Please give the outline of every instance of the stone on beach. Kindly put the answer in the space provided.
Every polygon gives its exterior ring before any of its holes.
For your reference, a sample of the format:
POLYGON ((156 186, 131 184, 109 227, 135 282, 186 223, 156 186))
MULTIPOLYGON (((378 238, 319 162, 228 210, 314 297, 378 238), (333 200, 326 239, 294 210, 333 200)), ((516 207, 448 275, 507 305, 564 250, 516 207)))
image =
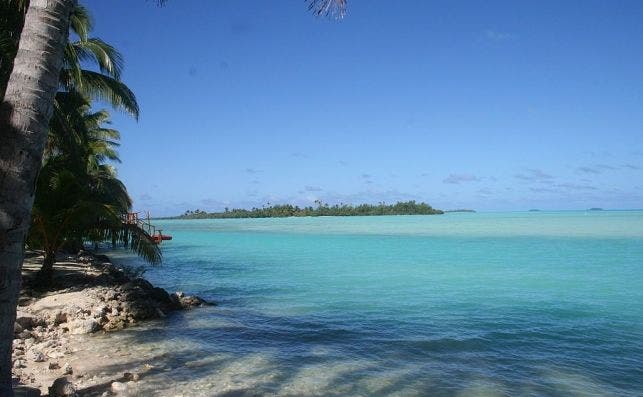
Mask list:
POLYGON ((122 393, 126 391, 128 387, 127 384, 120 382, 112 382, 111 387, 111 391, 118 394, 118 393, 122 393))
MULTIPOLYGON (((179 297, 153 285, 143 278, 128 278, 126 273, 104 260, 97 265, 91 255, 85 254, 82 259, 88 264, 78 266, 79 261, 71 263, 67 271, 75 272, 75 276, 60 280, 55 290, 42 292, 25 288, 14 326, 12 373, 19 383, 19 388, 26 384, 38 387, 44 395, 49 390, 50 396, 75 396, 75 386, 66 377, 56 378, 65 375, 70 375, 81 381, 77 386, 84 388, 90 385, 108 381, 107 374, 99 376, 82 373, 84 366, 80 364, 77 372, 70 364, 76 359, 74 346, 69 342, 100 331, 111 331, 129 327, 140 321, 165 317, 170 312, 209 304, 201 298, 188 296, 180 292, 179 297)), ((133 371, 125 373, 113 387, 111 382, 105 384, 112 389, 105 392, 111 395, 125 395, 138 387, 139 374, 133 371)))
POLYGON ((76 390, 73 384, 65 377, 60 377, 62 378, 57 378, 49 389, 49 397, 70 397, 76 395, 76 390))
POLYGON ((66 324, 70 334, 85 334, 92 333, 100 329, 100 325, 93 319, 89 318, 90 319, 76 319, 66 324))

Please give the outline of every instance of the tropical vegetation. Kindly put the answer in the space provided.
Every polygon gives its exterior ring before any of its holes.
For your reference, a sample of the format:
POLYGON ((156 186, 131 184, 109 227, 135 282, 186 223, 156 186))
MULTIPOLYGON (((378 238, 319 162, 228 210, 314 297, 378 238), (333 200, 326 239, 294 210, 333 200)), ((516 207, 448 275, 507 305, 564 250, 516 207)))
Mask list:
POLYGON ((366 204, 355 205, 345 204, 336 204, 331 206, 320 201, 316 201, 317 207, 308 206, 304 207, 294 206, 289 204, 265 206, 261 208, 243 209, 231 209, 226 208, 223 212, 214 212, 210 213, 198 209, 193 211, 189 210, 174 219, 214 219, 237 218, 258 218, 318 216, 367 216, 390 215, 429 215, 444 214, 442 210, 435 209, 426 203, 413 201, 400 202, 390 205, 384 203, 380 203, 376 205, 366 204))
MULTIPOLYGON (((44 250, 45 260, 36 280, 41 287, 50 283, 57 252, 63 249, 76 252, 88 243, 131 241, 128 245, 151 263, 159 263, 160 250, 137 225, 123 223, 122 218, 131 208, 132 202, 123 183, 119 179, 111 163, 120 161, 118 151, 120 132, 109 127, 110 117, 108 110, 94 110, 92 104, 99 100, 138 118, 139 108, 134 94, 120 79, 123 64, 122 57, 116 49, 101 39, 90 36, 93 26, 88 10, 78 4, 73 10, 70 21, 69 38, 64 51, 63 65, 59 77, 59 89, 54 98, 53 114, 50 121, 42 165, 37 181, 27 245, 31 248, 44 250)), ((19 25, 20 18, 24 18, 24 2, 3 17, 8 24, 19 25)), ((16 43, 12 40, 4 40, 2 63, 7 66, 16 51, 16 43)))

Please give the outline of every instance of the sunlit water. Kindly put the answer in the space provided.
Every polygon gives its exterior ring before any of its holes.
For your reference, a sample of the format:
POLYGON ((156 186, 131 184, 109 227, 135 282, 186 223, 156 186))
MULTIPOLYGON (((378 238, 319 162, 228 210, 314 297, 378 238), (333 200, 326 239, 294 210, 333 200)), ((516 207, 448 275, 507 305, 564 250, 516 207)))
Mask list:
POLYGON ((643 211, 604 212, 456 213, 439 216, 419 216, 234 220, 156 221, 174 240, 163 244, 164 264, 145 274, 154 284, 199 295, 217 302, 218 306, 172 315, 161 321, 96 339, 107 346, 115 346, 126 339, 132 346, 120 354, 130 360, 133 367, 147 363, 156 365, 139 383, 132 395, 187 396, 304 395, 497 396, 639 396, 643 395, 643 211))

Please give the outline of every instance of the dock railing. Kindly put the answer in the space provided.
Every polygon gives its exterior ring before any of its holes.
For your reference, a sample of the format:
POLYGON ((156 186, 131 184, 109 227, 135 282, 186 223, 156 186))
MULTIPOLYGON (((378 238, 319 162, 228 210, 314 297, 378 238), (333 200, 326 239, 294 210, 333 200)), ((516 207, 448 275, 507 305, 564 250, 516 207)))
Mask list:
POLYGON ((138 228, 146 233, 148 238, 152 241, 160 243, 162 240, 162 229, 157 229, 150 221, 150 215, 148 211, 144 219, 139 218, 139 212, 134 212, 132 213, 128 213, 123 215, 123 224, 134 225, 138 227, 138 228))

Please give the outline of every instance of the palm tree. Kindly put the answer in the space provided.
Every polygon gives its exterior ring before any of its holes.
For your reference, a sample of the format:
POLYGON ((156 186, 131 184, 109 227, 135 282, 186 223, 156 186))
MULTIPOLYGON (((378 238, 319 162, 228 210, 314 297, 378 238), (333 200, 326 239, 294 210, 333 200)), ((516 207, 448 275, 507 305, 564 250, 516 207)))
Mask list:
POLYGON ((132 203, 125 187, 117 177, 114 169, 105 161, 119 161, 117 149, 119 134, 115 129, 105 128, 104 124, 109 123, 109 113, 104 110, 92 112, 90 102, 78 92, 57 94, 57 111, 50 124, 50 136, 43 167, 38 179, 28 243, 33 247, 42 248, 45 252, 45 260, 36 280, 40 286, 49 286, 57 253, 63 246, 76 250, 82 247, 84 241, 124 240, 131 233, 133 243, 129 246, 150 263, 159 263, 161 254, 158 247, 135 225, 129 225, 123 231, 122 216, 130 210, 132 203))
MULTIPOLYGON (((87 9, 77 4, 70 17, 70 31, 76 34, 78 40, 66 43, 63 67, 60 73, 60 86, 64 89, 55 95, 53 117, 50 123, 50 133, 45 152, 50 155, 56 148, 60 151, 61 143, 66 143, 63 147, 68 154, 83 158, 82 154, 77 152, 84 148, 83 144, 91 144, 81 140, 77 133, 78 125, 72 125, 68 123, 77 110, 87 111, 84 97, 101 100, 111 103, 113 107, 122 109, 137 118, 139 111, 135 96, 127 86, 119 80, 122 67, 122 57, 114 48, 100 39, 89 37, 93 24, 87 9), (81 64, 94 63, 99 71, 87 70, 81 64), (70 98, 77 99, 70 102, 70 98)), ((62 241, 49 235, 47 254, 43 270, 51 270, 56 251, 62 241)), ((104 159, 118 160, 115 152, 111 147, 115 145, 112 139, 111 145, 102 147, 103 151, 102 158, 95 156, 95 167, 104 159)), ((43 220, 48 215, 55 216, 50 212, 39 212, 38 229, 42 232, 48 231, 43 220)), ((105 110, 92 115, 98 125, 110 116, 105 110)), ((103 134, 118 139, 118 131, 95 127, 94 132, 99 131, 103 134)), ((24 14, 24 7, 15 7, 14 16, 10 21, 13 25, 19 25, 14 21, 24 14)), ((5 53, 9 54, 16 49, 10 45, 5 48, 5 53)), ((48 277, 42 277, 43 281, 48 280, 51 271, 40 272, 48 277)), ((49 192, 41 186, 39 192, 55 193, 49 192)), ((100 144, 100 141, 93 141, 94 145, 100 144)), ((36 193, 36 203, 38 200, 38 193, 36 193)), ((43 176, 49 173, 43 172, 43 176)), ((65 230, 59 229, 59 233, 65 230)))
MULTIPOLYGON (((48 133, 49 120, 53 112, 54 98, 58 85, 71 17, 78 0, 30 0, 27 7, 26 0, 4 0, 8 7, 26 11, 24 21, 11 26, 9 38, 1 38, 0 46, 3 58, 0 62, 0 70, 11 71, 8 80, 2 79, 2 101, 0 105, 0 315, 0 395, 12 397, 11 378, 11 343, 20 283, 25 239, 30 223, 30 216, 34 198, 35 182, 40 167, 48 133), (5 49, 10 47, 20 37, 15 57, 7 58, 5 49)), ((347 0, 307 0, 311 8, 317 15, 343 15, 347 0)), ((156 0, 160 5, 166 0, 156 0)))
MULTIPOLYGON (((75 66, 92 55, 100 61, 99 66, 108 77, 117 77, 119 62, 106 62, 112 54, 99 42, 85 40, 89 18, 84 18, 76 0, 6 0, 1 2, 3 11, 0 21, 3 25, 0 37, 0 92, 2 100, 0 107, 0 347, 0 395, 11 395, 11 345, 5 342, 11 338, 20 281, 25 239, 30 223, 31 210, 34 200, 35 180, 41 165, 43 152, 47 140, 49 119, 54 111, 54 99, 61 78, 66 70, 73 72, 75 66), (67 44, 70 23, 83 43, 70 48, 67 44), (77 62, 65 62, 64 54, 73 54, 74 49, 78 55, 77 62)), ((118 79, 107 80, 91 73, 69 73, 63 85, 68 89, 73 87, 90 95, 101 97, 137 116, 138 108, 132 95, 114 82, 118 79), (125 95, 118 95, 119 90, 125 95)))
POLYGON ((53 111, 53 100, 58 87, 60 71, 63 65, 64 48, 68 35, 69 18, 77 0, 31 0, 25 18, 16 55, 0 109, 0 316, 0 395, 12 397, 11 376, 11 343, 18 295, 20 290, 21 274, 25 239, 30 223, 30 216, 34 198, 35 180, 41 166, 42 156, 47 138, 48 123, 53 111))

